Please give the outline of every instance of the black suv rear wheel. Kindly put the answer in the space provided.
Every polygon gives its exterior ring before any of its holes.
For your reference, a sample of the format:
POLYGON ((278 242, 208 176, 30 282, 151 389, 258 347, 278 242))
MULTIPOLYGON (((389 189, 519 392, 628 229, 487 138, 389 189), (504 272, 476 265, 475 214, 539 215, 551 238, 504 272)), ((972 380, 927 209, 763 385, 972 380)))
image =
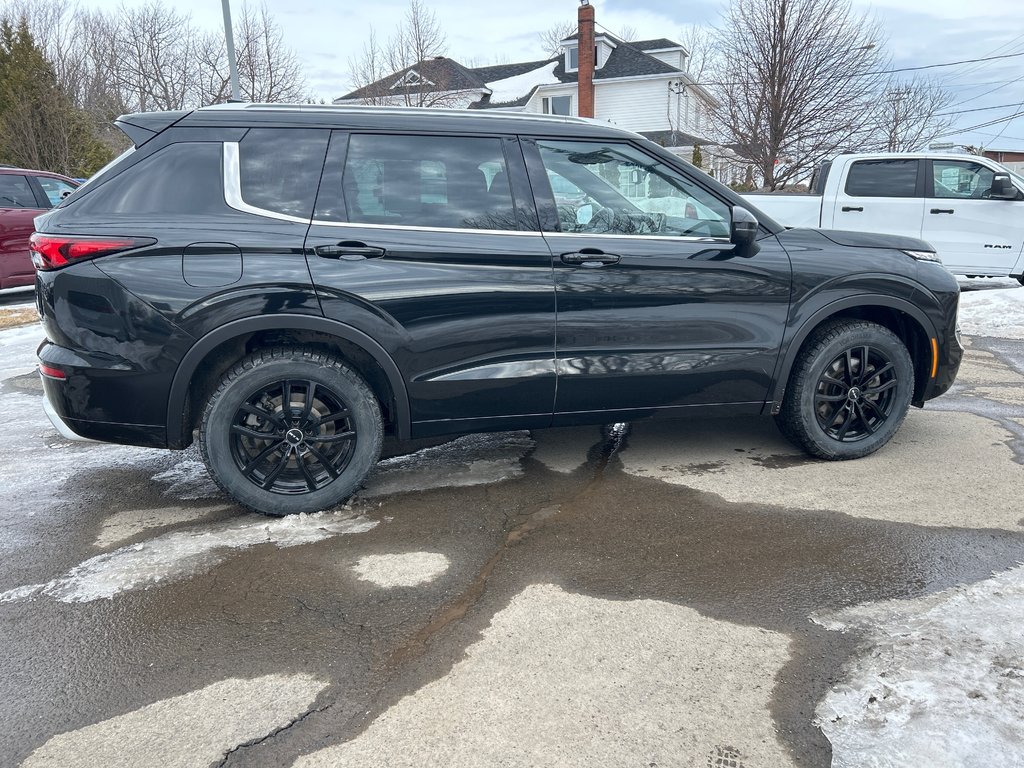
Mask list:
POLYGON ((328 509, 346 500, 359 487, 380 456, 383 431, 381 413, 375 395, 362 378, 339 360, 323 352, 306 349, 271 348, 254 352, 228 372, 208 403, 201 423, 200 444, 206 464, 215 481, 225 492, 250 509, 274 516, 328 509))
POLYGON ((829 323, 816 330, 808 340, 794 366, 777 421, 781 431, 794 443, 816 457, 832 460, 854 459, 873 453, 887 443, 899 428, 907 413, 914 389, 914 366, 906 346, 891 330, 872 322, 848 320, 829 323))

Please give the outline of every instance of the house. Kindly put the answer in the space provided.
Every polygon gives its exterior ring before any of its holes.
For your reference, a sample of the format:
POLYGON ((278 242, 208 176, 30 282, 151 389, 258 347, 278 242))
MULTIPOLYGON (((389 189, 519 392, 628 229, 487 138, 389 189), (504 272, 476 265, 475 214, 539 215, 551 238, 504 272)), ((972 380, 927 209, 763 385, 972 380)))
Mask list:
POLYGON ((1016 173, 1020 173, 1024 172, 1024 151, 1016 150, 997 150, 985 149, 982 154, 986 157, 994 160, 1000 163, 1016 173))
POLYGON ((361 104, 427 106, 474 109, 495 109, 592 117, 641 134, 690 161, 694 145, 702 145, 703 167, 727 183, 742 181, 747 170, 732 150, 718 147, 704 137, 709 111, 717 105, 712 95, 687 75, 688 51, 678 43, 666 38, 628 42, 606 32, 596 33, 593 5, 580 5, 578 32, 561 41, 562 53, 550 59, 471 68, 445 57, 424 60, 334 100, 334 104, 361 104))

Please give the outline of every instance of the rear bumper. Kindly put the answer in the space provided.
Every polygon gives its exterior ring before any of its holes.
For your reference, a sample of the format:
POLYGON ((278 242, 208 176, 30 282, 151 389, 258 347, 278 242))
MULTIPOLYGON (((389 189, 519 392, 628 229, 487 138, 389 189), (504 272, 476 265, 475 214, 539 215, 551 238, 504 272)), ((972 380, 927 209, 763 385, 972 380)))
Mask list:
MULTIPOLYGON (((45 414, 53 426, 63 438, 70 441, 87 442, 93 442, 73 431, 63 419, 58 414, 51 403, 48 396, 44 394, 43 402, 43 409, 45 414)), ((44 392, 45 394, 45 376, 44 379, 44 392)))

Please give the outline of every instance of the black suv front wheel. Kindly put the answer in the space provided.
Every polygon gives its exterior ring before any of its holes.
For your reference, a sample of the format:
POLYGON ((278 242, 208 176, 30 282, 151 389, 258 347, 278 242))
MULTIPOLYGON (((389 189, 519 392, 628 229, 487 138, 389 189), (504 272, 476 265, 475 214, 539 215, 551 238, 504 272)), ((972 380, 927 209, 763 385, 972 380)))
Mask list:
POLYGON ((380 456, 383 432, 381 413, 375 395, 362 378, 337 358, 317 350, 273 348, 256 351, 228 372, 208 403, 201 423, 200 444, 205 463, 218 486, 242 505, 271 516, 325 510, 346 500, 359 487, 380 456))
POLYGON ((778 427, 792 442, 818 458, 837 460, 858 458, 874 452, 887 443, 899 428, 907 413, 914 390, 914 366, 906 345, 892 331, 873 322, 846 320, 825 324, 810 336, 795 363, 777 420, 778 427))

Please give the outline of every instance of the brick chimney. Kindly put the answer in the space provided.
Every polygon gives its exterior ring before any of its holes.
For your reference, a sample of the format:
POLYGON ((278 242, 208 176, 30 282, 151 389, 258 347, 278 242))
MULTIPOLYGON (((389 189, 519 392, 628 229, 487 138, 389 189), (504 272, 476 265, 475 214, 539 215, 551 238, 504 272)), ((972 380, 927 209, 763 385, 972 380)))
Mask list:
POLYGON ((595 108, 593 80, 596 62, 595 35, 595 11, 593 6, 589 4, 589 0, 582 0, 578 12, 578 116, 594 118, 595 114, 595 108))

